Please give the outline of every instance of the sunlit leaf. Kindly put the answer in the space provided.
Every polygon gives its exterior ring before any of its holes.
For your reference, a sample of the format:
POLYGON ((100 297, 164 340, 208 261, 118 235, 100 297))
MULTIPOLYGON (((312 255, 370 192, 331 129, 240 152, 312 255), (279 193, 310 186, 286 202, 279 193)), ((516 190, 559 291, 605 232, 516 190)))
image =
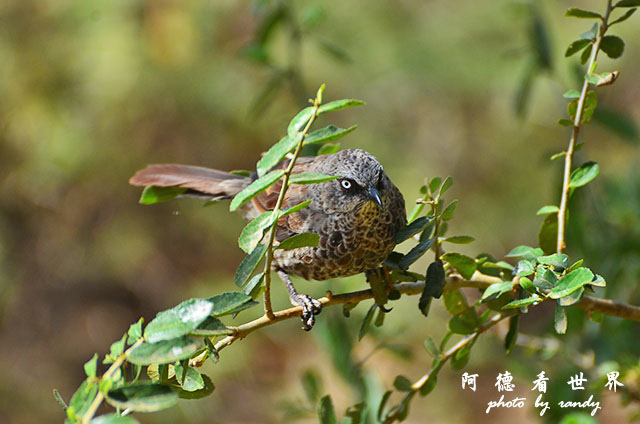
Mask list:
POLYGON ((481 298, 483 302, 487 302, 491 300, 495 299, 499 297, 503 294, 509 292, 513 289, 513 281, 503 281, 503 282, 491 284, 484 292, 481 298))
POLYGON ((127 352, 127 360, 131 363, 140 365, 161 364, 165 364, 172 363, 176 361, 188 358, 196 352, 200 346, 197 342, 186 336, 178 339, 166 340, 155 343, 144 343, 127 352))
POLYGON ((336 179, 340 177, 339 175, 331 175, 316 173, 301 173, 297 174, 292 174, 289 180, 290 184, 312 184, 321 183, 329 181, 336 179))
POLYGON ((595 162, 590 161, 585 163, 576 169, 572 172, 569 185, 571 188, 575 188, 583 186, 587 184, 595 178, 596 178, 599 173, 599 165, 595 162))
POLYGON ((144 189, 138 202, 145 205, 149 205, 157 203, 166 202, 171 200, 187 191, 187 189, 182 187, 166 187, 148 186, 144 188, 144 189))
POLYGON ((197 328, 211 313, 213 305, 210 301, 202 299, 190 299, 171 309, 158 313, 154 319, 145 327, 144 336, 148 343, 153 343, 165 340, 174 339, 188 334, 197 328))
POLYGON ((308 134, 304 141, 304 145, 309 145, 319 143, 324 143, 338 139, 350 133, 356 129, 357 125, 352 126, 346 129, 340 128, 333 125, 329 125, 329 126, 312 132, 308 134))
POLYGON ((548 206, 544 206, 537 211, 535 215, 543 215, 556 213, 560 210, 557 206, 553 205, 546 205, 548 206))
POLYGON ((238 245, 245 253, 249 253, 255 249, 255 248, 264 236, 264 231, 274 223, 276 214, 272 211, 267 211, 255 218, 246 225, 242 231, 238 239, 238 245))
MULTIPOLYGON (((591 40, 585 39, 579 39, 574 41, 568 46, 568 47, 565 53, 565 57, 569 57, 578 52, 584 48, 591 43, 591 40)), ((579 92, 577 97, 574 98, 580 97, 579 96, 579 92)), ((567 98, 569 97, 564 96, 567 98)))
POLYGON ((211 297, 208 299, 213 305, 211 313, 212 316, 217 317, 237 313, 256 304, 249 295, 239 292, 227 292, 211 297))
POLYGON ((319 243, 319 235, 315 233, 301 233, 292 236, 282 241, 277 247, 277 249, 285 250, 289 250, 304 247, 317 247, 319 243))
POLYGON ((268 244, 258 244, 251 253, 244 258, 237 270, 234 277, 234 281, 238 287, 242 287, 244 285, 265 255, 268 249, 268 244))
POLYGON ((470 279, 477 268, 477 264, 475 259, 466 256, 459 253, 451 252, 446 252, 442 257, 443 260, 447 262, 452 266, 466 279, 470 279))
POLYGON ((555 286, 549 294, 549 298, 556 299, 569 295, 592 281, 594 276, 590 270, 586 268, 578 268, 559 279, 555 286))
POLYGON ((268 188, 281 178, 284 175, 285 171, 281 169, 277 170, 274 170, 254 181, 234 197, 230 205, 230 211, 234 211, 251 199, 268 188))
POLYGON ((569 8, 565 13, 565 17, 588 18, 594 18, 603 19, 603 18, 600 14, 595 12, 577 8, 569 8))
POLYGON ((556 305, 554 317, 554 328, 557 334, 565 334, 567 329, 567 317, 566 312, 564 306, 556 305))

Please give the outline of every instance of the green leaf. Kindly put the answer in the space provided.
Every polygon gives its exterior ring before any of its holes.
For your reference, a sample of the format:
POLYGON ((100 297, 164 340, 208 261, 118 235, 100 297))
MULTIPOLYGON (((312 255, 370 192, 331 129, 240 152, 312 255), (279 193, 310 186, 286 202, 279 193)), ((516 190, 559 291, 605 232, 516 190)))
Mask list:
POLYGON ((375 310, 379 307, 374 303, 369 309, 366 314, 360 327, 358 335, 358 340, 363 340, 361 339, 365 336, 369 329, 374 316, 375 310))
POLYGON ((94 381, 90 382, 88 378, 81 385, 72 396, 66 413, 75 413, 76 416, 80 417, 84 415, 93 401, 98 391, 98 386, 94 381))
POLYGON ((537 304, 541 302, 542 298, 536 294, 534 294, 528 298, 513 300, 515 301, 510 302, 502 307, 502 309, 515 309, 524 307, 529 306, 533 304, 537 304))
POLYGON ((602 276, 598 274, 595 274, 594 280, 590 282, 590 285, 598 287, 606 287, 606 282, 602 276))
POLYGON ((431 336, 427 336, 427 340, 425 338, 424 345, 428 353, 434 358, 438 358, 440 355, 440 351, 436 344, 434 340, 431 336))
POLYGON ((574 89, 570 89, 572 90, 569 90, 563 94, 563 97, 569 99, 576 99, 580 97, 581 93, 578 91, 574 89))
POLYGON ((319 107, 318 114, 322 114, 356 106, 364 105, 366 103, 362 101, 354 99, 341 99, 343 100, 338 100, 327 103, 319 107))
POLYGON ((399 265, 401 269, 406 270, 412 264, 422 257, 427 250, 432 246, 435 240, 433 238, 421 242, 416 245, 405 255, 399 260, 399 265))
POLYGON ((452 219, 454 215, 458 201, 457 199, 451 202, 444 210, 440 216, 440 218, 444 221, 448 221, 452 219))
POLYGON ((595 12, 577 8, 569 8, 565 13, 565 17, 588 18, 592 18, 603 19, 603 17, 599 14, 595 12))
POLYGON ((583 65, 589 60, 592 50, 592 45, 590 44, 582 52, 580 60, 583 65))
POLYGON ((330 125, 326 127, 312 132, 308 134, 304 141, 304 145, 308 145, 320 143, 324 143, 336 140, 354 131, 357 127, 357 125, 352 126, 346 129, 340 128, 333 125, 330 125))
POLYGON ((340 177, 339 175, 329 175, 317 173, 301 173, 297 174, 292 174, 289 180, 290 184, 312 184, 321 183, 329 181, 336 179, 340 177))
POLYGON ((583 186, 587 184, 592 180, 598 176, 599 170, 599 165, 595 162, 590 161, 585 163, 576 169, 572 172, 569 185, 571 188, 575 188, 583 186))
POLYGON ((429 181, 429 185, 428 188, 430 193, 434 195, 436 195, 439 193, 438 190, 441 184, 442 180, 440 177, 435 177, 429 181))
POLYGON ((115 413, 106 415, 102 415, 94 418, 90 421, 90 424, 137 424, 140 422, 135 419, 129 415, 125 416, 119 415, 115 413))
POLYGON ((581 38, 584 39, 591 40, 589 41, 594 41, 599 31, 599 25, 596 21, 593 25, 590 29, 590 30, 582 34, 581 33, 581 38))
POLYGON ((590 270, 586 268, 579 268, 562 277, 558 281, 556 285, 549 294, 549 298, 556 299, 569 295, 592 281, 594 276, 590 270))
POLYGON ((471 243, 476 239, 470 236, 451 236, 449 237, 445 237, 441 239, 441 241, 456 244, 467 244, 471 243))
POLYGON ((554 288, 556 283, 558 279, 554 272, 544 266, 540 265, 536 270, 536 274, 533 281, 534 286, 541 292, 545 292, 550 290, 554 288))
POLYGON ((449 320, 448 327, 450 331, 456 334, 460 334, 465 335, 473 334, 478 327, 471 322, 464 320, 459 316, 454 316, 449 320))
POLYGON ((525 277, 521 277, 519 281, 520 286, 526 291, 531 294, 535 293, 537 290, 536 286, 533 283, 529 278, 525 277))
POLYGON ((412 384, 410 380, 406 377, 402 375, 398 375, 395 379, 393 385, 396 389, 396 390, 406 392, 412 391, 412 384))
POLYGON ((559 210, 558 206, 552 205, 546 205, 548 206, 544 206, 537 211, 535 215, 540 215, 553 214, 558 212, 559 210))
POLYGON ((252 306, 257 305, 250 296, 240 292, 226 292, 207 299, 214 304, 211 313, 212 316, 217 317, 237 313, 252 306))
POLYGON ((166 202, 171 200, 187 191, 187 189, 182 187, 166 187, 148 186, 144 188, 144 189, 138 202, 145 205, 149 205, 157 203, 166 202))
POLYGON ((308 206, 311 202, 311 200, 307 200, 303 202, 287 209, 281 211, 279 217, 282 217, 298 211, 308 206))
POLYGON ((292 236, 282 241, 277 247, 277 249, 288 250, 304 247, 317 247, 319 243, 319 235, 315 233, 301 233, 292 236))
POLYGON ((542 249, 544 253, 550 254, 556 251, 556 247, 558 226, 558 220, 557 215, 551 214, 546 216, 543 222, 539 231, 538 238, 538 244, 542 249))
POLYGON ((471 347, 473 343, 468 343, 470 344, 465 345, 462 349, 458 350, 452 359, 451 366, 453 370, 459 370, 464 368, 467 364, 470 358, 471 347))
POLYGON ((336 424, 337 422, 335 411, 330 395, 326 395, 320 399, 318 411, 319 420, 320 424, 336 424))
POLYGON ((187 366, 185 370, 182 364, 176 364, 175 368, 175 372, 176 378, 178 382, 184 391, 192 392, 203 389, 205 385, 202 375, 198 371, 191 367, 187 366))
POLYGON ((452 177, 448 176, 449 177, 446 177, 439 191, 439 196, 444 194, 453 184, 453 182, 452 177))
POLYGON ((564 306, 556 305, 554 317, 554 328, 557 334, 565 334, 567 329, 567 317, 566 312, 564 306))
POLYGON ((569 306, 570 306, 577 303, 581 300, 585 290, 584 287, 580 287, 579 289, 568 295, 557 299, 557 304, 564 307, 569 306))
POLYGON ((276 182, 285 174, 285 170, 279 169, 270 172, 254 181, 234 197, 230 205, 230 211, 234 211, 236 210, 245 203, 257 195, 265 190, 276 182))
POLYGON ((514 270, 515 275, 521 277, 530 275, 534 273, 535 267, 535 261, 532 259, 524 259, 519 261, 514 270))
POLYGON ((322 384, 319 376, 314 371, 310 370, 306 370, 303 374, 301 379, 303 388, 308 401, 313 404, 317 402, 319 398, 322 384))
POLYGON ((506 335, 505 340, 505 348, 507 355, 510 354, 517 340, 518 331, 520 315, 516 315, 509 318, 509 329, 506 335))
POLYGON ((97 353, 95 353, 90 360, 85 363, 84 366, 84 370, 86 375, 90 378, 94 378, 96 377, 97 367, 97 361, 98 357, 97 353))
POLYGON ((111 344, 110 348, 110 352, 103 361, 104 364, 113 363, 124 351, 127 335, 123 335, 121 339, 111 344))
POLYGON ((512 249, 505 257, 520 257, 524 259, 535 259, 538 257, 543 255, 545 253, 539 248, 535 248, 524 245, 522 245, 512 249))
POLYGON ((377 418, 379 422, 383 422, 383 416, 385 409, 385 407, 387 403, 393 392, 393 391, 389 390, 384 393, 379 404, 377 414, 377 418))
POLYGON ((458 253, 448 252, 442 256, 442 259, 447 262, 452 266, 466 279, 470 279, 477 268, 477 264, 475 259, 469 257, 458 253))
POLYGON ((339 151, 342 144, 338 143, 327 143, 320 147, 317 152, 316 155, 317 156, 333 154, 339 151))
POLYGON ((207 336, 207 337, 233 334, 235 332, 233 330, 227 327, 217 318, 209 316, 205 321, 200 324, 197 328, 190 333, 191 335, 200 336, 207 336))
POLYGON ((419 232, 423 230, 433 217, 419 217, 412 222, 407 225, 398 232, 395 237, 395 243, 399 244, 408 239, 419 232))
MULTIPOLYGON (((565 57, 569 57, 581 50, 591 43, 591 40, 587 39, 580 39, 573 41, 568 47, 565 53, 565 57)), ((571 97, 563 96, 566 98, 578 98, 579 96, 579 92, 577 97, 571 97)), ((570 90, 570 92, 574 91, 578 92, 575 90, 570 90)))
POLYGON ((244 258, 237 270, 234 277, 235 283, 238 287, 242 287, 246 282, 257 267, 260 262, 265 255, 268 249, 268 244, 259 244, 251 253, 244 258))
POLYGON ((440 298, 444 292, 445 278, 445 274, 443 264, 441 260, 438 260, 431 263, 427 269, 425 280, 425 286, 421 298, 422 302, 422 297, 429 297, 440 298))
POLYGON ((258 162, 256 167, 259 178, 264 175, 281 161, 282 161, 287 154, 294 150, 300 141, 300 137, 285 136, 270 148, 267 152, 258 162))
POLYGON ((196 352, 200 346, 197 342, 186 336, 178 339, 166 340, 155 343, 144 343, 127 352, 127 360, 131 363, 140 365, 163 364, 172 363, 176 361, 188 358, 196 352))
POLYGON ((596 85, 599 83, 600 79, 597 74, 586 74, 584 77, 585 80, 590 83, 596 85))
POLYGON ((537 258, 537 261, 542 264, 551 265, 558 268, 567 268, 569 264, 569 257, 565 254, 553 254, 548 256, 541 256, 537 258))
POLYGON ((153 383, 139 383, 135 384, 114 389, 109 391, 106 397, 107 402, 113 406, 122 409, 127 409, 140 412, 153 412, 162 410, 170 407, 174 405, 178 398, 178 394, 168 385, 153 383))
POLYGON ((215 386, 209 377, 203 374, 200 374, 204 384, 204 388, 194 391, 180 390, 178 394, 180 399, 200 399, 210 395, 215 389, 215 386))
POLYGON ((305 127, 311 118, 314 112, 314 107, 306 107, 297 114, 290 122, 287 129, 287 135, 292 138, 296 137, 305 127))
POLYGON ((213 305, 210 301, 202 299, 190 299, 171 309, 158 313, 154 319, 145 327, 144 336, 148 343, 154 343, 165 340, 175 339, 190 333, 194 330, 208 317, 212 310, 213 305))
MULTIPOLYGON (((556 122, 562 126, 569 127, 574 125, 573 121, 572 121, 568 119, 560 119, 556 122)), ((551 160, 552 160, 560 156, 564 156, 565 154, 563 151, 562 153, 554 155, 551 160)))
POLYGON ((468 309, 468 305, 466 299, 459 289, 444 291, 444 297, 443 297, 445 309, 452 315, 458 315, 464 313, 468 309))
MULTIPOLYGON (((609 25, 610 26, 617 24, 626 20, 635 13, 637 9, 635 8, 634 8, 627 11, 619 18, 611 22, 609 25)), ((640 1, 638 1, 638 5, 640 5, 640 1)))
POLYGON ((636 7, 640 7, 640 0, 621 0, 614 5, 613 8, 621 8, 636 7))
POLYGON ((247 295, 251 297, 254 301, 262 292, 263 286, 262 288, 262 283, 264 279, 264 272, 254 275, 249 281, 243 289, 242 293, 247 295))
POLYGON ((141 318, 135 323, 130 325, 130 326, 127 333, 128 337, 127 340, 127 344, 131 345, 132 344, 140 338, 142 337, 142 325, 145 319, 141 318))
POLYGON ((275 219, 275 215, 273 211, 267 211, 255 218, 246 225, 242 231, 238 239, 238 246, 246 253, 252 252, 264 236, 264 231, 274 223, 275 219))
POLYGON ((433 374, 435 375, 430 375, 428 379, 420 389, 420 394, 421 396, 425 396, 432 392, 435 387, 436 387, 437 383, 437 374, 433 374))
POLYGON ((623 54, 625 46, 624 41, 620 37, 613 35, 606 35, 601 39, 600 49, 606 53, 609 57, 613 59, 618 58, 623 54))
POLYGON ((484 292, 481 298, 482 302, 486 302, 490 301, 499 297, 503 294, 509 292, 513 289, 513 281, 502 281, 504 282, 491 284, 484 292))

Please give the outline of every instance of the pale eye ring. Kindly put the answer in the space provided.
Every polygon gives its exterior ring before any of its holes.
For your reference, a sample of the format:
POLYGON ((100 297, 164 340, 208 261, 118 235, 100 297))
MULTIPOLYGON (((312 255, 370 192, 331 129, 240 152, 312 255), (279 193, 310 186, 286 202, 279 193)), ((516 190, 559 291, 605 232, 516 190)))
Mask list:
POLYGON ((341 181, 341 187, 346 190, 350 190, 352 188, 352 184, 350 180, 345 179, 341 181))

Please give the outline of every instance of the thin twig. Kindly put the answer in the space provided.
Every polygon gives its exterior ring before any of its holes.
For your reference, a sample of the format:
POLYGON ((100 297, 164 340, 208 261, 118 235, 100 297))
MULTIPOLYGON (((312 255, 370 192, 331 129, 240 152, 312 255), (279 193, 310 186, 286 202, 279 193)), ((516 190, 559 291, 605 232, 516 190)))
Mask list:
MULTIPOLYGON (((300 306, 274 312, 272 319, 264 316, 234 328, 234 334, 219 340, 215 345, 216 350, 220 350, 238 340, 259 329, 281 321, 300 316, 302 310, 300 306)), ((582 300, 575 305, 589 312, 597 311, 607 315, 640 322, 640 307, 616 302, 608 299, 603 299, 584 296, 582 300)), ((477 272, 468 280, 455 275, 447 277, 444 290, 450 290, 466 287, 485 289, 492 284, 502 282, 501 278, 489 276, 477 272)), ((360 302, 374 297, 372 289, 357 291, 334 295, 318 299, 324 307, 340 304, 360 302)), ((425 285, 423 281, 408 283, 397 283, 392 287, 403 295, 417 295, 422 293, 425 285)))
POLYGON ((302 132, 302 136, 288 165, 282 180, 282 186, 275 206, 272 213, 277 216, 269 232, 268 241, 268 247, 266 257, 264 270, 265 280, 264 303, 265 316, 269 319, 274 319, 270 293, 271 273, 271 266, 273 258, 273 246, 278 224, 278 215, 288 189, 290 176, 296 161, 302 149, 303 144, 307 134, 311 126, 316 119, 320 102, 318 98, 315 98, 311 116, 302 132))
MULTIPOLYGON (((144 342, 144 339, 140 338, 124 352, 118 356, 108 369, 99 380, 109 379, 123 364, 128 353, 144 342)), ((104 393, 99 390, 96 396, 84 415, 83 416, 81 422, 83 424, 89 424, 105 397, 104 393)))
MULTIPOLYGON (((566 248, 566 243, 565 238, 567 218, 568 203, 571 190, 570 183, 573 163, 573 159, 582 121, 585 103, 588 91, 589 82, 584 80, 580 96, 578 100, 571 136, 568 148, 565 154, 565 158, 563 182, 561 200, 558 215, 557 253, 563 253, 566 248)), ((587 68, 587 72, 591 75, 599 52, 602 39, 608 29, 608 19, 612 10, 612 0, 608 0, 605 14, 597 36, 593 44, 591 53, 587 68)))

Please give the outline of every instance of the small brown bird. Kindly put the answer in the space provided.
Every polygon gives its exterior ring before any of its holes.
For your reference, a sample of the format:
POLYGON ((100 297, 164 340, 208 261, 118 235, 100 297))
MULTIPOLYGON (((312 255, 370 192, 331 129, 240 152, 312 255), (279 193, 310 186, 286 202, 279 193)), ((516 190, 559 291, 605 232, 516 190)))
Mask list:
MULTIPOLYGON (((298 233, 311 232, 319 235, 318 247, 305 247, 289 250, 274 250, 272 269, 277 272, 286 285, 293 305, 302 307, 302 321, 306 330, 311 329, 321 308, 321 303, 307 295, 297 293, 288 274, 299 275, 308 280, 320 280, 351 275, 374 269, 379 266, 395 246, 394 236, 406 223, 406 214, 403 196, 387 175, 378 161, 370 154, 362 150, 345 150, 334 154, 299 158, 291 173, 321 173, 340 177, 329 182, 307 185, 292 185, 287 191, 281 208, 286 209, 311 199, 309 206, 278 220, 276 238, 278 242, 298 233)), ((171 164, 150 165, 136 173, 129 181, 134 186, 184 187, 188 189, 185 195, 209 198, 232 198, 257 178, 245 177, 202 167, 171 164)), ((244 218, 250 220, 275 206, 282 183, 278 182, 240 208, 244 218)), ((286 168, 289 161, 285 160, 273 168, 286 168)))

